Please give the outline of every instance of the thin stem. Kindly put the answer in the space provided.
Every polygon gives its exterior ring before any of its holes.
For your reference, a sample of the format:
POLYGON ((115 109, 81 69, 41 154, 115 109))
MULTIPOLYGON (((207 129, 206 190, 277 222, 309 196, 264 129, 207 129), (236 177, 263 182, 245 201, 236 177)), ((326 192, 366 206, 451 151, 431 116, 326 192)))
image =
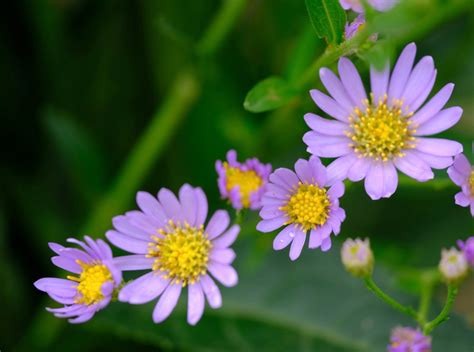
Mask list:
POLYGON ((448 291, 446 301, 444 306, 442 310, 438 316, 434 319, 423 326, 423 331, 425 335, 429 335, 435 328, 444 322, 449 319, 449 314, 454 303, 456 297, 458 293, 458 287, 455 285, 448 285, 448 291))
POLYGON ((368 277, 364 279, 367 288, 372 292, 378 297, 392 307, 397 310, 401 312, 410 316, 416 320, 418 319, 418 315, 416 311, 412 307, 406 306, 400 303, 390 296, 384 292, 377 286, 372 277, 368 277))
POLYGON ((433 291, 436 285, 439 281, 439 275, 437 270, 429 270, 422 273, 421 277, 422 285, 420 301, 418 312, 418 321, 422 327, 426 322, 427 317, 429 312, 432 299, 433 291))

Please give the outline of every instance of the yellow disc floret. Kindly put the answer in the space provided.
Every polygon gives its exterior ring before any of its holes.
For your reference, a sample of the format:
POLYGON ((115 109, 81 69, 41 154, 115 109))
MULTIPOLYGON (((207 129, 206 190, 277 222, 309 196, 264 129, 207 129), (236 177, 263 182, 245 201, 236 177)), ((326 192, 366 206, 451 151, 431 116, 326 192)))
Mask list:
POLYGON ((206 273, 211 246, 211 242, 204 230, 203 225, 198 228, 187 225, 189 224, 179 225, 170 220, 168 228, 159 230, 160 236, 152 236, 153 241, 149 245, 147 257, 156 258, 153 266, 153 270, 163 272, 165 278, 171 279, 173 283, 180 284, 184 286, 194 283, 199 280, 200 276, 206 273))
POLYGON ((248 170, 244 171, 237 167, 231 167, 225 161, 224 166, 226 174, 226 185, 227 191, 231 191, 234 187, 238 187, 241 198, 242 205, 246 208, 250 207, 250 195, 254 192, 258 190, 263 184, 263 180, 256 172, 252 170, 248 170))
POLYGON ((376 106, 369 105, 368 101, 365 101, 366 108, 362 111, 357 106, 349 119, 351 129, 346 135, 353 141, 350 145, 360 156, 386 161, 399 157, 404 156, 404 150, 415 148, 415 139, 412 135, 417 131, 412 128, 410 118, 413 113, 404 113, 402 109, 403 103, 400 101, 394 101, 393 106, 388 106, 386 96, 385 99, 380 101, 376 106))
POLYGON ((472 170, 469 178, 469 183, 471 194, 472 195, 474 195, 474 170, 472 170))
POLYGON ((101 301, 104 297, 102 290, 102 285, 108 281, 114 281, 108 267, 100 263, 86 264, 77 259, 77 263, 82 267, 82 271, 79 277, 69 276, 67 278, 79 283, 77 287, 78 295, 74 303, 89 305, 95 304, 101 301))
POLYGON ((297 189, 285 206, 280 208, 280 210, 284 211, 289 218, 288 223, 293 223, 299 226, 306 231, 324 225, 328 219, 329 213, 330 201, 326 189, 313 184, 308 184, 299 182, 297 189))

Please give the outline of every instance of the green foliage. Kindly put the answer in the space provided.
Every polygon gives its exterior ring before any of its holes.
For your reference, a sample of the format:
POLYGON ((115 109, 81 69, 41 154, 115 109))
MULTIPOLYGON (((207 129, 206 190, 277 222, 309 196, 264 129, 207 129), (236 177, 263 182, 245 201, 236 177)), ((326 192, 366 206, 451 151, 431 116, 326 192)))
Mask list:
POLYGON ((325 39, 327 43, 333 45, 341 43, 343 39, 344 29, 346 21, 346 14, 338 0, 305 0, 306 5, 309 16, 314 29, 319 37, 325 39))
POLYGON ((244 102, 244 108, 249 111, 257 113, 275 109, 282 106, 294 97, 296 96, 297 92, 290 84, 280 77, 270 77, 258 83, 247 95, 244 102))

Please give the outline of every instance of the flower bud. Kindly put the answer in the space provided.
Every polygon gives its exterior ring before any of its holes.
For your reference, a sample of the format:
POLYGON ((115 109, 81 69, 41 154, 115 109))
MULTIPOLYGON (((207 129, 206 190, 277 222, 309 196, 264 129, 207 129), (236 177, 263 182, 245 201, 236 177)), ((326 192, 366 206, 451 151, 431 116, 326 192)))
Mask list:
POLYGON ((459 247, 462 251, 469 265, 474 268, 474 236, 470 236, 465 242, 461 241, 457 242, 459 247))
POLYGON ((344 266, 346 270, 356 277, 366 277, 371 275, 373 270, 374 264, 374 257, 370 245, 369 239, 362 240, 358 238, 354 240, 352 239, 347 239, 344 243, 341 250, 341 258, 344 266))
POLYGON ((390 344, 388 347, 388 352, 406 352, 410 351, 425 352, 432 352, 431 341, 431 337, 424 335, 419 329, 415 329, 410 327, 398 327, 393 330, 391 335, 390 344))
POLYGON ((449 284, 457 284, 463 281, 463 279, 467 276, 468 272, 468 264, 464 254, 460 251, 453 247, 448 250, 443 248, 441 255, 441 260, 439 264, 439 270, 441 274, 443 281, 449 284))

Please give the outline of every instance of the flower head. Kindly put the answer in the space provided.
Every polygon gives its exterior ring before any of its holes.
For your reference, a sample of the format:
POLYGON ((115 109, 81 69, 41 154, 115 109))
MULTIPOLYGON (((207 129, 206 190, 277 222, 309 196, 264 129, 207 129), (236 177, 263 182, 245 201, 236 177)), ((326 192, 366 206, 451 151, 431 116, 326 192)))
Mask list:
POLYGON ((271 164, 262 164, 257 158, 248 159, 243 163, 237 162, 237 154, 234 150, 230 150, 227 154, 227 161, 223 162, 219 160, 216 163, 216 170, 218 174, 218 185, 222 198, 229 199, 233 207, 238 210, 244 208, 248 208, 255 210, 261 208, 261 198, 264 192, 268 177, 272 170, 271 164))
POLYGON ((449 284, 454 284, 459 283, 464 280, 468 273, 468 263, 463 253, 455 248, 448 249, 450 250, 444 249, 442 250, 441 259, 439 265, 439 270, 444 281, 449 284))
POLYGON ((388 352, 431 352, 431 336, 425 336, 419 329, 415 329, 410 327, 396 327, 392 332, 390 343, 388 347, 388 352))
POLYGON ((371 249, 369 239, 362 240, 358 238, 354 240, 352 239, 347 239, 344 243, 341 250, 341 257, 344 267, 352 274, 357 277, 365 277, 371 274, 373 270, 374 264, 374 258, 373 253, 371 249))
POLYGON ((118 287, 123 279, 121 273, 114 264, 111 248, 101 239, 95 241, 86 235, 84 242, 71 238, 67 241, 79 245, 83 249, 64 247, 55 243, 49 243, 50 248, 58 255, 51 258, 52 262, 57 266, 74 274, 69 276, 65 279, 57 278, 42 278, 34 283, 36 288, 47 293, 54 300, 65 306, 61 308, 46 308, 58 318, 69 318, 70 323, 82 323, 91 319, 95 313, 108 305, 112 297, 114 289, 118 287))
POLYGON ((474 267, 474 236, 470 236, 465 242, 459 240, 457 243, 459 247, 463 252, 464 256, 468 263, 473 269, 474 267))
POLYGON ((280 250, 291 244, 290 259, 295 260, 299 257, 306 240, 307 233, 310 233, 309 248, 320 248, 325 252, 331 248, 330 235, 333 231, 336 235, 340 232, 340 227, 345 218, 345 211, 339 207, 339 199, 344 193, 344 183, 336 182, 329 189, 327 181, 326 169, 319 159, 313 156, 309 161, 301 159, 295 163, 295 172, 285 168, 279 168, 270 175, 270 181, 262 200, 262 208, 260 212, 261 219, 256 228, 262 232, 271 232, 283 226, 286 226, 274 239, 273 246, 275 250, 280 250))
POLYGON ((128 284, 119 292, 119 300, 133 304, 144 304, 159 297, 153 313, 154 323, 160 323, 170 315, 177 303, 183 288, 188 287, 188 323, 194 325, 199 321, 204 311, 205 297, 213 309, 221 306, 222 301, 219 289, 209 274, 226 286, 233 286, 238 282, 237 274, 231 265, 235 257, 234 251, 229 248, 236 238, 240 230, 239 225, 234 225, 229 228, 230 220, 228 213, 223 210, 217 210, 205 226, 208 210, 207 198, 202 189, 183 184, 177 197, 169 190, 164 188, 159 191, 157 197, 145 192, 138 192, 136 201, 142 211, 131 211, 113 219, 114 230, 107 231, 106 236, 114 245, 133 254, 115 259, 117 266, 123 270, 149 270, 149 272, 128 284))
POLYGON ((434 178, 431 168, 440 169, 446 168, 453 163, 453 157, 462 151, 462 145, 457 142, 444 139, 425 137, 448 129, 458 122, 462 114, 462 108, 453 107, 442 110, 451 95, 454 85, 449 83, 419 110, 432 90, 436 74, 432 57, 425 57, 413 67, 416 51, 416 44, 409 44, 404 49, 397 62, 391 75, 388 65, 381 73, 371 68, 371 92, 369 100, 356 67, 346 58, 340 58, 338 66, 340 79, 331 71, 325 68, 321 69, 320 76, 323 83, 332 96, 330 97, 317 90, 311 90, 311 97, 319 107, 338 121, 328 120, 311 113, 305 115, 305 121, 312 130, 304 134, 303 141, 307 144, 309 152, 320 157, 338 158, 328 166, 329 184, 347 178, 353 181, 365 180, 365 188, 370 197, 375 200, 390 197, 396 190, 398 183, 397 169, 410 177, 422 182, 434 178))
MULTIPOLYGON (((399 0, 368 0, 368 4, 378 11, 387 11, 391 9, 399 0)), ((356 12, 361 13, 365 11, 360 0, 338 0, 343 8, 343 9, 347 10, 351 9, 356 12)))
POLYGON ((460 154, 455 158, 452 166, 448 168, 448 174, 452 181, 457 185, 461 187, 461 191, 455 195, 455 200, 456 204, 465 207, 470 207, 470 211, 472 216, 474 217, 474 167, 470 164, 468 160, 464 154, 460 154))

